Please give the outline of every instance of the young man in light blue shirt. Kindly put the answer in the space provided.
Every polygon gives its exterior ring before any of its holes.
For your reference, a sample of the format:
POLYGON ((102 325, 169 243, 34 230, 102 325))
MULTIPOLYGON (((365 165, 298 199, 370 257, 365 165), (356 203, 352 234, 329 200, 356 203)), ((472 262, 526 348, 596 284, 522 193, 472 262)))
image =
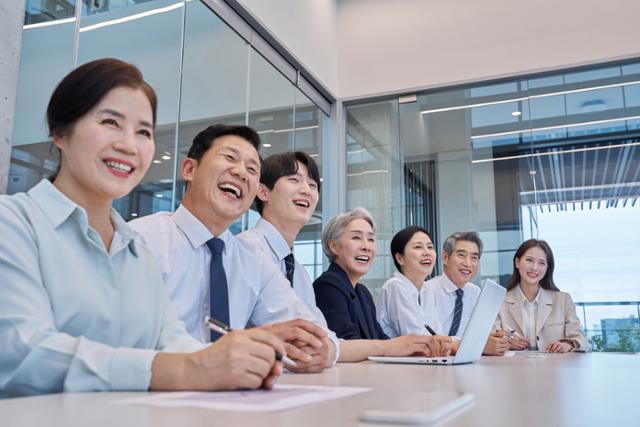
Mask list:
MULTIPOLYGON (((254 228, 241 234, 238 238, 260 248, 265 258, 271 261, 288 280, 290 285, 316 317, 318 323, 326 324, 323 314, 317 307, 311 279, 307 271, 293 256, 293 243, 301 229, 308 223, 318 203, 321 184, 317 164, 310 156, 303 152, 298 151, 272 155, 263 162, 260 184, 256 200, 256 206, 262 217, 254 228)), ((353 362, 365 360, 371 355, 385 355, 406 356, 426 348, 427 342, 431 345, 432 337, 418 337, 406 336, 391 340, 369 340, 365 339, 347 340, 340 340, 339 362, 353 362)))
POLYGON ((214 125, 197 134, 182 167, 182 176, 188 185, 181 205, 174 213, 162 212, 132 221, 130 225, 140 234, 162 268, 165 284, 181 318, 192 336, 204 342, 213 339, 203 320, 205 316, 217 317, 216 310, 226 310, 227 323, 234 329, 269 324, 272 331, 287 343, 287 354, 299 364, 297 371, 316 372, 332 365, 337 355, 337 344, 328 335, 329 331, 316 323, 316 318, 291 288, 280 272, 251 244, 236 238, 227 228, 248 210, 255 197, 258 188, 261 164, 258 152, 260 140, 256 132, 245 126, 214 125), (221 248, 217 259, 213 241, 221 248), (226 281, 220 294, 219 278, 226 281), (229 303, 220 309, 219 304, 223 300, 229 303))
POLYGON ((311 278, 305 269, 294 256, 293 244, 299 232, 309 221, 316 208, 319 199, 320 181, 318 168, 314 160, 305 152, 297 151, 272 155, 263 162, 261 181, 256 199, 256 207, 262 217, 254 228, 241 233, 238 237, 260 249, 265 256, 273 262, 287 279, 296 293, 313 313, 320 324, 327 325, 324 317, 316 305, 311 278))

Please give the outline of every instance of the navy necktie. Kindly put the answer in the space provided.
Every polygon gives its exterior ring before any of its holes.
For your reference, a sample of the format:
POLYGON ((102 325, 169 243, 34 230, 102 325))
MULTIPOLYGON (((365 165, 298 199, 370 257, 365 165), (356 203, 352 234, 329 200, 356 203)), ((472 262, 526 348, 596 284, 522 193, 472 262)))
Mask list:
POLYGON ((284 258, 286 271, 286 277, 289 281, 292 287, 293 287, 293 281, 295 266, 295 259, 293 253, 291 253, 284 258))
POLYGON ((450 336, 455 336, 458 331, 460 325, 463 306, 463 289, 458 289, 454 292, 456 293, 456 297, 452 324, 448 334, 450 336))
MULTIPOLYGON (((222 260, 222 255, 225 245, 223 240, 215 237, 207 241, 207 245, 211 251, 212 255, 210 266, 210 316, 215 319, 229 325, 230 320, 229 315, 229 306, 227 281, 222 260)), ((211 331, 211 342, 217 340, 221 335, 215 332, 211 331)))

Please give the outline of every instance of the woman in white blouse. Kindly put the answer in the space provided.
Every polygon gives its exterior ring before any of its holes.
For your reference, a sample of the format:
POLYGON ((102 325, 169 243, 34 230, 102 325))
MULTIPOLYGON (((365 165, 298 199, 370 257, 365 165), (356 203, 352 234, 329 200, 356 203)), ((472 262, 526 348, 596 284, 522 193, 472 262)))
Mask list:
POLYGON ((590 344, 581 329, 575 306, 569 294, 559 290, 553 281, 554 259, 550 246, 543 240, 530 239, 521 244, 514 256, 514 271, 507 285, 507 293, 493 328, 505 330, 509 334, 510 348, 514 350, 522 350, 527 349, 558 353, 574 351, 590 351, 590 344))
POLYGON ((425 315, 421 306, 423 298, 421 294, 425 280, 433 271, 437 255, 429 233, 423 227, 410 226, 396 233, 391 242, 391 252, 394 263, 398 271, 384 283, 380 291, 377 307, 377 318, 385 333, 391 337, 395 337, 411 333, 418 334, 430 334, 425 325, 425 315))

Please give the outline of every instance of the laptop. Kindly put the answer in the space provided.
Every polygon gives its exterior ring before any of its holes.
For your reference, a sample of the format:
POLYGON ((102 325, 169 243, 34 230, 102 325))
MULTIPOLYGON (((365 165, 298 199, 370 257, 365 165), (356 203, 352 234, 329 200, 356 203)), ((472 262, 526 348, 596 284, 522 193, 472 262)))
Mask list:
POLYGON ((369 356, 369 360, 385 363, 414 364, 453 365, 471 363, 479 359, 481 355, 505 295, 506 289, 490 279, 486 279, 462 338, 456 356, 438 357, 395 357, 369 356))

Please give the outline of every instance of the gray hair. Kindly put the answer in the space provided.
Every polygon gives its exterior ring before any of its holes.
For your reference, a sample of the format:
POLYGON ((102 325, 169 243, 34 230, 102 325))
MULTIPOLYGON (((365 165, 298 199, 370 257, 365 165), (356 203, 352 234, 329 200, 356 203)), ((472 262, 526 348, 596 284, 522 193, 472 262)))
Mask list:
POLYGON ((474 243, 478 246, 479 250, 479 257, 481 257, 483 250, 483 244, 478 233, 474 231, 457 231, 449 236, 443 243, 443 251, 451 256, 455 247, 455 244, 459 241, 466 241, 474 243))
POLYGON ((356 207, 356 208, 348 212, 340 214, 331 219, 322 232, 322 243, 323 251, 330 261, 334 262, 336 257, 330 249, 329 244, 330 241, 336 241, 340 238, 346 227, 351 221, 358 219, 363 219, 369 223, 375 234, 375 223, 369 211, 363 207, 356 207))

